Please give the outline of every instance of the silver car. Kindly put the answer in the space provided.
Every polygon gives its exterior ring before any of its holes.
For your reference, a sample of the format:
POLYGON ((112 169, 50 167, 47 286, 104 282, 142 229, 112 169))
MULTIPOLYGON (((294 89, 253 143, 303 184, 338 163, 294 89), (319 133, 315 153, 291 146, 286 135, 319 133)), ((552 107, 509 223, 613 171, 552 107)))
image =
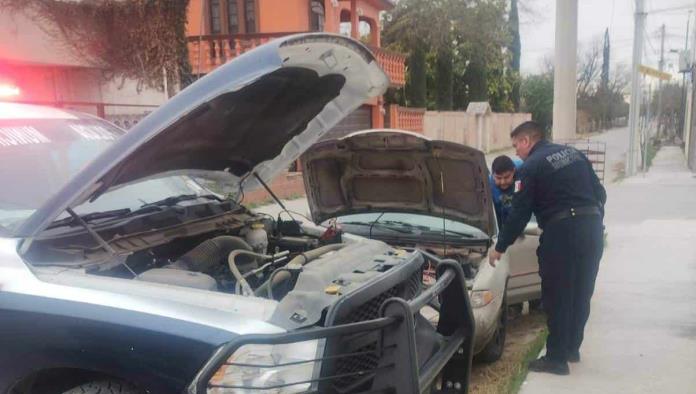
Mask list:
POLYGON ((333 221, 337 221, 346 232, 384 241, 395 247, 417 248, 461 264, 466 274, 476 325, 474 352, 482 361, 493 362, 501 357, 505 343, 508 305, 539 298, 540 290, 535 252, 539 234, 534 223, 494 268, 487 263, 487 253, 495 241, 498 231, 491 197, 488 172, 483 153, 473 148, 451 142, 431 140, 419 134, 396 130, 370 130, 352 134, 343 138, 319 143, 302 157, 303 172, 312 220, 328 225, 333 221))

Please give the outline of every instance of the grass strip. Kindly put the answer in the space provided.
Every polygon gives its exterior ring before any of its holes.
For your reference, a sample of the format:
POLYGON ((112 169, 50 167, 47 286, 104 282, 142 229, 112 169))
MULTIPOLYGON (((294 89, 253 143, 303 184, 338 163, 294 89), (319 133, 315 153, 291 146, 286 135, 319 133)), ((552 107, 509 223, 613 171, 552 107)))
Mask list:
POLYGON ((528 315, 522 315, 509 322, 505 350, 501 359, 491 364, 475 362, 472 369, 469 394, 501 394, 516 393, 526 376, 528 362, 536 356, 545 343, 546 335, 546 319, 543 313, 535 310, 528 315))
POLYGON ((531 343, 529 349, 521 363, 518 372, 511 377, 506 391, 505 392, 509 394, 515 394, 519 392, 525 380, 528 373, 528 363, 536 359, 546 343, 546 339, 548 335, 548 331, 545 328, 539 335, 534 342, 531 343))

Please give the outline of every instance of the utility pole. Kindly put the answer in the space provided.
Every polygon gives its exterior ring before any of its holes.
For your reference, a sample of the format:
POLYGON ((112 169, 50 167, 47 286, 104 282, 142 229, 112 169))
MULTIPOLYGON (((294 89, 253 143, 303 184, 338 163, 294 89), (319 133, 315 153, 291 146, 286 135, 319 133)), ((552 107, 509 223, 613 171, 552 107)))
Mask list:
POLYGON ((636 5, 634 19, 633 65, 632 75, 631 94, 629 117, 629 140, 626 175, 631 176, 635 174, 637 149, 636 148, 636 135, 638 131, 639 120, 641 100, 640 101, 641 92, 640 73, 639 69, 642 59, 642 55, 643 33, 646 14, 644 10, 644 0, 636 0, 636 5))
MULTIPOLYGON (((657 128, 656 135, 659 139, 661 135, 662 113, 662 77, 658 81, 658 93, 657 116, 657 128)), ((665 31, 666 29, 665 24, 663 24, 660 31, 661 35, 661 44, 659 66, 659 71, 662 72, 664 71, 664 62, 665 64, 664 55, 664 51, 665 31)))
POLYGON ((576 137, 576 118, 577 70, 577 34, 578 0, 556 0, 555 41, 554 70, 553 133, 554 140, 567 140, 576 137))
MULTIPOLYGON (((686 99, 687 95, 686 86, 686 71, 679 69, 682 74, 682 95, 681 100, 680 111, 682 116, 680 118, 679 116, 678 129, 675 134, 680 136, 682 138, 684 137, 683 133, 686 114, 686 99)), ((689 35, 690 23, 692 12, 693 11, 689 10, 686 29, 685 42, 683 57, 686 65, 689 61, 687 57, 689 40, 689 35)))
POLYGON ((651 111, 652 89, 652 83, 648 83, 648 93, 646 101, 646 116, 644 124, 643 132, 642 136, 643 136, 642 146, 643 150, 642 155, 642 169, 643 173, 647 172, 647 151, 650 133, 651 117, 651 111))

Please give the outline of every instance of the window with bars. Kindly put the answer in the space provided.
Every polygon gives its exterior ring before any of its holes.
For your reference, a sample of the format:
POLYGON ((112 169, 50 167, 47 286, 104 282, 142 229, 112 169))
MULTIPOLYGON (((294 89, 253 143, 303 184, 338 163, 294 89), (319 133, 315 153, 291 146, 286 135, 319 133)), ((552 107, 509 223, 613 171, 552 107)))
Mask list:
POLYGON ((239 18, 239 14, 238 5, 236 0, 229 0, 227 5, 228 27, 228 33, 231 34, 239 33, 239 25, 240 27, 239 18))
POLYGON ((256 8, 255 4, 256 0, 244 0, 245 13, 245 17, 246 33, 256 33, 256 8))
POLYGON ((222 32, 221 13, 221 5, 220 0, 210 0, 210 34, 219 34, 222 32))
POLYGON ((324 31, 325 13, 324 4, 323 6, 322 1, 312 0, 310 3, 310 26, 312 31, 317 31, 319 32, 324 31))

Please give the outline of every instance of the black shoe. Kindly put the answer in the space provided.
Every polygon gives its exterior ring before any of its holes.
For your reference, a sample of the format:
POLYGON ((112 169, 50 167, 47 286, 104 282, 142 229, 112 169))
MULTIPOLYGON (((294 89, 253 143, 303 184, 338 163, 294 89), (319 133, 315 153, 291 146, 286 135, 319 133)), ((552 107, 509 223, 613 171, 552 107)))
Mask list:
POLYGON ((574 351, 576 352, 569 352, 567 358, 568 362, 572 363, 576 363, 580 362, 580 355, 579 351, 574 351))
POLYGON ((570 371, 567 363, 563 362, 555 361, 545 356, 540 358, 529 363, 528 368, 531 371, 536 372, 549 373, 559 375, 569 375, 570 371))

